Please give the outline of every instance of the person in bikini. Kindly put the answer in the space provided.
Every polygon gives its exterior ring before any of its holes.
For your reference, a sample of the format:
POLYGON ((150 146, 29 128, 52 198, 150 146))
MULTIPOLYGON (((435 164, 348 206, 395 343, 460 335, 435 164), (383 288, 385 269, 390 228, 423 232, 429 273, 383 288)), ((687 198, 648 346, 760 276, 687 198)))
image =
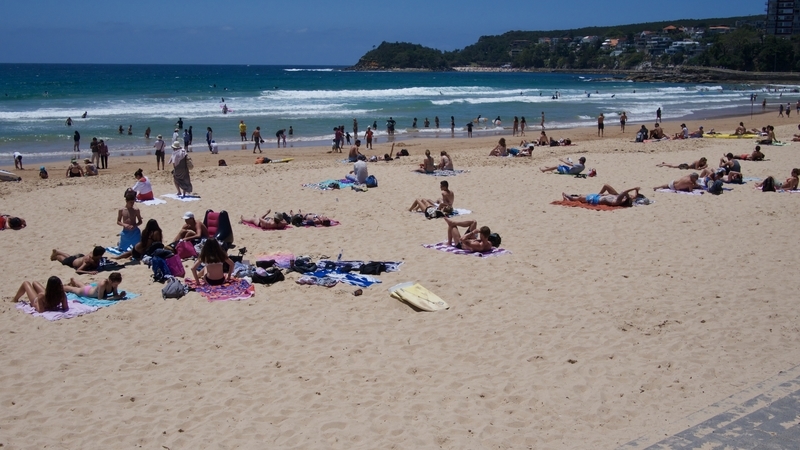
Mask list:
POLYGON ((297 227, 304 226, 314 227, 318 226, 331 227, 331 221, 327 216, 310 213, 303 213, 299 210, 297 214, 295 214, 291 211, 289 213, 292 225, 297 227))
MULTIPOLYGON (((773 177, 767 177, 773 179, 772 183, 775 190, 797 190, 800 183, 800 169, 794 167, 791 172, 791 176, 783 183, 775 183, 773 177)), ((764 181, 756 183, 755 187, 761 189, 765 184, 769 184, 766 179, 764 181)))
POLYGON ((751 154, 733 155, 733 159, 753 161, 764 161, 765 155, 761 151, 760 145, 757 145, 754 150, 751 154))
POLYGON ((76 160, 73 160, 68 168, 66 172, 66 177, 70 178, 75 177, 81 177, 85 176, 83 168, 79 164, 76 160))
POLYGON ((430 153, 430 150, 425 150, 425 158, 422 164, 420 164, 419 169, 414 170, 417 172, 429 174, 434 173, 436 166, 433 158, 430 153))
POLYGON ((234 264, 227 254, 222 248, 216 239, 209 239, 203 247, 195 263, 191 269, 192 273, 197 284, 201 284, 200 275, 202 274, 204 282, 211 286, 216 286, 224 284, 226 282, 231 281, 234 264), (224 264, 227 264, 228 272, 224 272, 224 264), (198 272, 200 265, 204 265, 204 267, 198 272))
POLYGON ((93 298, 100 300, 121 300, 126 299, 126 291, 122 291, 118 292, 117 290, 122 280, 120 272, 114 272, 109 275, 107 279, 101 280, 96 286, 82 283, 72 278, 68 284, 64 286, 64 290, 82 297, 93 298))
POLYGON ((673 165, 662 162, 661 164, 657 164, 657 167, 662 167, 675 168, 685 170, 691 169, 696 170, 702 170, 707 168, 707 158, 703 157, 689 164, 685 163, 682 163, 678 165, 673 165))
POLYGON ((442 211, 445 215, 449 215, 453 213, 454 194, 453 191, 449 190, 449 184, 446 180, 440 181, 441 198, 436 201, 425 199, 416 199, 409 209, 412 212, 424 212, 431 207, 436 207, 436 209, 442 211))
POLYGON ((699 178, 698 173, 690 173, 692 174, 683 177, 677 180, 672 181, 667 184, 659 186, 653 188, 655 192, 655 190, 663 189, 667 189, 675 191, 680 191, 691 192, 695 189, 703 189, 697 182, 699 178))
POLYGON ((448 246, 452 246, 470 252, 487 252, 492 250, 493 246, 489 239, 491 232, 490 227, 484 226, 478 229, 476 221, 455 221, 445 218, 447 225, 447 238, 448 246), (467 229, 463 236, 459 233, 458 227, 466 227, 467 229))
POLYGON ((271 210, 269 210, 262 216, 255 216, 251 219, 247 219, 242 216, 240 218, 241 223, 245 223, 254 225, 266 230, 281 230, 286 228, 291 220, 289 216, 284 213, 275 213, 274 216, 270 216, 271 210))
POLYGON ((498 144, 495 148, 490 151, 489 156, 498 156, 503 157, 508 156, 508 151, 506 146, 506 142, 505 138, 500 138, 498 144))
POLYGON ((61 279, 56 276, 50 276, 46 284, 46 288, 36 281, 33 282, 23 281, 12 301, 16 303, 26 294, 28 298, 28 302, 37 312, 42 313, 48 311, 56 311, 67 312, 69 308, 64 288, 61 279))
POLYGON ((67 253, 54 249, 53 250, 50 257, 51 261, 59 261, 64 265, 75 269, 77 274, 97 274, 97 270, 101 259, 105 252, 105 248, 100 246, 95 246, 90 256, 86 256, 83 254, 70 255, 67 253))
POLYGON ((569 195, 562 193, 563 199, 569 201, 576 201, 591 205, 621 206, 628 207, 633 206, 634 199, 639 196, 640 187, 631 188, 620 193, 608 184, 604 184, 599 193, 583 195, 569 195))

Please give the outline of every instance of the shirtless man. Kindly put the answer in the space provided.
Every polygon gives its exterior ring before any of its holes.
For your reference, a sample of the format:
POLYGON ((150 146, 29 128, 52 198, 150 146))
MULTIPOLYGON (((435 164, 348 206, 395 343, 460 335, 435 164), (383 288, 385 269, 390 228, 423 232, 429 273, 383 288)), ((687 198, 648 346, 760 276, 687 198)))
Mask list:
POLYGON ((68 284, 64 285, 64 291, 73 293, 80 296, 90 298, 96 298, 99 300, 121 300, 126 299, 126 291, 122 291, 118 292, 117 290, 122 280, 120 272, 113 272, 105 279, 98 282, 96 286, 82 283, 72 278, 68 284))
POLYGON ((289 223, 286 217, 281 213, 275 213, 274 217, 270 217, 271 210, 269 210, 262 216, 255 216, 251 219, 247 219, 240 215, 240 221, 243 223, 247 223, 255 225, 265 230, 278 230, 285 229, 289 223))
POLYGON ((97 274, 97 270, 100 260, 105 252, 105 248, 100 246, 95 246, 90 257, 82 254, 70 255, 67 253, 54 249, 53 250, 50 257, 51 261, 59 261, 64 265, 75 269, 77 274, 97 274))
POLYGON ((601 137, 604 135, 604 114, 602 113, 601 112, 597 119, 598 132, 598 136, 601 137))
POLYGON ((358 139, 355 140, 355 145, 352 146, 349 152, 348 157, 348 162, 355 162, 358 160, 358 156, 362 153, 360 153, 360 149, 361 141, 358 139))
POLYGON ((655 123, 654 128, 654 129, 650 131, 650 138, 653 139, 661 139, 665 137, 664 133, 663 128, 660 127, 659 123, 655 123))
POLYGON ((657 167, 662 167, 675 168, 685 170, 689 169, 698 170, 702 170, 707 168, 707 158, 703 157, 698 160, 691 163, 692 164, 682 163, 678 165, 673 165, 662 162, 661 164, 657 164, 657 167))
POLYGON ((733 159, 745 160, 752 161, 763 161, 765 156, 761 151, 761 146, 757 145, 754 150, 751 154, 733 155, 733 159))
POLYGON ((445 218, 448 229, 447 231, 448 245, 470 252, 486 252, 492 249, 492 244, 488 239, 491 231, 488 227, 484 226, 477 230, 477 221, 455 221, 445 218), (467 227, 466 232, 462 237, 458 231, 458 227, 467 227))
POLYGON ((568 195, 562 192, 562 197, 568 201, 576 201, 592 205, 621 206, 632 206, 635 198, 639 196, 640 187, 636 187, 631 189, 626 190, 621 193, 617 192, 614 188, 607 184, 604 185, 598 194, 576 195, 568 195), (632 191, 635 194, 631 195, 632 191))
POLYGON ((748 132, 746 128, 743 123, 744 122, 740 122, 734 133, 734 135, 740 135, 747 134, 748 132))
POLYGON ((701 189, 702 187, 697 182, 700 176, 696 173, 692 173, 677 180, 674 180, 669 183, 665 185, 654 187, 654 191, 660 189, 668 189, 676 191, 682 191, 691 192, 695 189, 701 189))
POLYGON ((197 239, 208 238, 208 230, 204 223, 196 221, 193 212, 186 212, 183 216, 185 223, 173 241, 174 242, 178 242, 183 240, 188 241, 197 239))
POLYGON ((259 153, 263 153, 262 152, 260 145, 262 139, 261 137, 260 126, 257 126, 255 131, 252 132, 251 138, 254 142, 254 146, 253 153, 255 154, 256 149, 258 149, 259 153))
POLYGON ((438 167, 439 170, 447 170, 451 171, 454 170, 452 161, 446 151, 441 151, 440 156, 441 156, 440 163, 438 167))
POLYGON ((435 201, 424 199, 418 199, 414 201, 408 211, 425 212, 430 207, 435 206, 441 211, 448 215, 452 214, 453 210, 454 196, 454 192, 449 189, 449 184, 446 180, 440 181, 441 198, 435 201))
POLYGON ((585 168, 586 157, 579 157, 579 163, 575 164, 570 161, 559 159, 563 164, 556 166, 541 168, 539 169, 543 172, 557 171, 560 174, 565 174, 576 175, 581 173, 585 168))
POLYGON ((371 128, 372 127, 368 127, 366 132, 365 133, 366 144, 365 148, 369 149, 373 149, 373 144, 372 146, 373 140, 373 134, 374 134, 371 128))

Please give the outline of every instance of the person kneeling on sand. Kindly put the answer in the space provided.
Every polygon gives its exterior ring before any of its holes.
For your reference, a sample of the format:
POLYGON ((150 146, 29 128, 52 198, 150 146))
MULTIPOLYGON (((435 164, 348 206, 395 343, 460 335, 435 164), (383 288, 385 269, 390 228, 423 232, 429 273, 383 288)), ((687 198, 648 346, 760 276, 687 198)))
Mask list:
POLYGON ((102 280, 95 286, 88 284, 84 284, 71 277, 70 281, 64 288, 65 292, 70 292, 82 297, 93 298, 100 300, 121 300, 126 298, 126 291, 122 291, 118 292, 117 290, 122 280, 120 272, 112 272, 107 279, 102 280))
POLYGON ((664 189, 668 189, 676 191, 682 191, 691 192, 695 189, 701 189, 702 187, 697 182, 700 176, 696 173, 690 173, 692 174, 683 177, 677 180, 674 180, 665 185, 658 186, 653 188, 655 192, 655 190, 664 189))
POLYGON ((67 312, 69 308, 64 288, 61 279, 56 276, 50 276, 46 284, 46 287, 35 281, 33 282, 23 281, 12 301, 19 302, 23 295, 27 295, 29 304, 38 312, 41 313, 48 311, 58 311, 67 312))
POLYGON ((99 172, 98 171, 97 167, 89 158, 85 158, 84 161, 85 165, 84 166, 84 172, 85 176, 97 176, 99 172))
POLYGON ((254 225, 266 230, 281 230, 286 228, 291 220, 291 217, 283 213, 276 212, 273 217, 270 216, 271 210, 269 210, 262 216, 254 216, 253 218, 249 219, 244 218, 244 216, 240 216, 240 220, 242 223, 246 223, 254 225))
POLYGON ((445 218, 448 228, 447 232, 448 246, 452 246, 470 252, 488 252, 493 248, 493 244, 488 240, 491 233, 490 227, 485 226, 477 230, 477 222, 473 220, 461 221, 455 221, 445 218), (458 227, 467 227, 466 233, 462 236, 458 231, 458 227))
POLYGON ((707 168, 707 158, 703 157, 689 164, 687 163, 682 163, 678 165, 673 165, 662 162, 661 164, 657 164, 657 167, 661 167, 676 168, 684 170, 692 169, 695 170, 702 170, 707 168))
POLYGON ((604 184, 599 193, 583 195, 569 195, 562 193, 563 200, 572 201, 576 201, 587 204, 592 205, 619 206, 628 207, 633 206, 634 199, 639 196, 640 187, 631 188, 620 193, 608 184, 604 184), (631 195, 632 191, 636 194, 631 195))
POLYGON ((95 246, 90 256, 86 256, 83 254, 70 255, 67 253, 54 249, 53 250, 50 257, 51 261, 59 261, 64 265, 75 269, 77 274, 97 274, 97 270, 99 266, 100 260, 105 252, 105 248, 101 246, 95 246))
POLYGON ((585 168, 586 157, 579 157, 579 164, 574 164, 569 158, 568 160, 558 159, 564 164, 556 166, 541 168, 539 169, 543 172, 557 171, 560 174, 565 174, 576 175, 581 173, 585 168))
POLYGON ((424 199, 416 199, 409 209, 412 212, 424 212, 431 207, 436 207, 437 210, 441 211, 446 215, 450 215, 453 211, 454 193, 449 190, 449 184, 446 180, 440 181, 441 194, 441 198, 435 201, 424 199))

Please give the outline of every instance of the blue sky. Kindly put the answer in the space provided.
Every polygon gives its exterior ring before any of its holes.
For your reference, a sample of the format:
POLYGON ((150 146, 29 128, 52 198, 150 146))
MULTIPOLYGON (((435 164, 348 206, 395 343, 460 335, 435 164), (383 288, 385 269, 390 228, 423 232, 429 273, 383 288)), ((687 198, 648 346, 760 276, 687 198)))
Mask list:
POLYGON ((339 3, 316 0, 300 0, 279 2, 248 0, 140 1, 86 0, 75 2, 47 0, 30 0, 18 2, 4 2, 0 19, 0 63, 87 63, 352 65, 363 54, 382 41, 416 43, 444 50, 460 48, 475 42, 482 35, 500 34, 512 30, 544 30, 613 25, 690 18, 729 17, 764 13, 764 0, 678 0, 647 2, 596 1, 582 0, 544 2, 533 0, 504 1, 355 1, 339 3))

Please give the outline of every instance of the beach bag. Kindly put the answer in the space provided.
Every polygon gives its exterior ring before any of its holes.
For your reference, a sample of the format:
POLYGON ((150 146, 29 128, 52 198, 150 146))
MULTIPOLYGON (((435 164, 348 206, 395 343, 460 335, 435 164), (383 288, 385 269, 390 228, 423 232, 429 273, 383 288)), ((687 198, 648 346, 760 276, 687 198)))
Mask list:
POLYGON ((187 156, 186 159, 187 167, 189 170, 193 170, 194 166, 191 157, 187 156))
POLYGON ((197 256, 197 251, 191 243, 187 241, 180 241, 175 247, 176 252, 180 259, 185 259, 192 258, 197 256))
POLYGON ((646 132, 641 131, 637 133, 635 141, 640 143, 645 141, 644 140, 648 137, 647 136, 646 132))
POLYGON ((501 244, 502 240, 499 234, 495 233, 491 233, 488 238, 493 247, 498 248, 501 244))
POLYGON ((317 269, 317 265, 308 259, 302 258, 294 260, 293 269, 297 272, 302 273, 315 272, 317 269))
POLYGON ((444 217, 445 215, 443 211, 439 210, 436 207, 432 206, 426 209, 424 213, 426 218, 428 219, 432 219, 444 217))
POLYGON ((169 270, 171 275, 175 277, 185 277, 185 270, 182 264, 181 256, 177 255, 173 255, 173 256, 165 260, 165 262, 169 270))
POLYGON ((273 284, 273 283, 285 280, 285 277, 283 273, 280 268, 273 267, 268 269, 261 268, 257 268, 255 272, 252 276, 253 283, 264 284, 273 284))
POLYGON ((188 292, 188 288, 184 285, 183 285, 179 279, 174 277, 169 279, 166 283, 162 289, 162 299, 173 298, 180 298, 184 296, 188 292))
POLYGON ((369 275, 380 275, 381 273, 386 271, 386 265, 381 262, 374 262, 372 261, 362 265, 359 270, 360 274, 369 275))
POLYGON ((164 283, 171 275, 171 273, 164 259, 154 256, 151 260, 151 266, 153 273, 153 278, 154 282, 164 283))
POLYGON ((403 156, 409 156, 409 153, 407 149, 401 149, 398 155, 403 156))
POLYGON ((374 188, 378 186, 377 178, 373 175, 369 175, 365 181, 366 184, 368 188, 374 188))

